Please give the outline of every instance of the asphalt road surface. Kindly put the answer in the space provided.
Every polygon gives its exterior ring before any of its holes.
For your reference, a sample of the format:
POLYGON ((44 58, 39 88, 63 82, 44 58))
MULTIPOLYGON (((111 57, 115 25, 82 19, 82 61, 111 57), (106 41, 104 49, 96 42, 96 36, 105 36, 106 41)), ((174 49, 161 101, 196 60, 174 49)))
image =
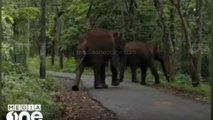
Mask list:
MULTIPOLYGON (((87 76, 83 75, 82 78, 81 88, 86 89, 91 97, 99 102, 104 107, 110 110, 116 114, 119 120, 211 120, 210 113, 210 104, 204 104, 200 103, 180 97, 165 93, 154 88, 143 86, 139 84, 133 83, 126 81, 122 82, 119 87, 115 87, 111 86, 111 78, 107 77, 106 81, 109 88, 107 89, 102 89, 98 90, 93 88, 94 78, 93 76, 87 76)), ((65 77, 73 79, 75 78, 75 74, 63 73, 50 73, 55 76, 65 77)))

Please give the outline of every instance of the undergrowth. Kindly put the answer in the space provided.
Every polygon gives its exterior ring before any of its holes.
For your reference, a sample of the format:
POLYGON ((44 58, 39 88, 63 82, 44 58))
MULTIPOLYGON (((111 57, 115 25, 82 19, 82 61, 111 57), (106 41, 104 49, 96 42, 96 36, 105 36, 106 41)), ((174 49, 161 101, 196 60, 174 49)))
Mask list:
MULTIPOLYGON (((3 81, 2 85, 3 89, 2 88, 3 106, 2 104, 3 111, 3 115, 6 115, 8 111, 7 110, 7 105, 10 104, 41 104, 43 117, 44 118, 48 120, 57 120, 60 113, 61 107, 57 101, 56 97, 58 93, 57 88, 56 84, 55 86, 55 81, 50 77, 45 78, 47 79, 39 79, 37 75, 31 73, 27 68, 22 66, 22 65, 12 63, 4 62, 3 65, 3 81)), ((4 116, 0 116, 4 118, 6 117, 4 116)))

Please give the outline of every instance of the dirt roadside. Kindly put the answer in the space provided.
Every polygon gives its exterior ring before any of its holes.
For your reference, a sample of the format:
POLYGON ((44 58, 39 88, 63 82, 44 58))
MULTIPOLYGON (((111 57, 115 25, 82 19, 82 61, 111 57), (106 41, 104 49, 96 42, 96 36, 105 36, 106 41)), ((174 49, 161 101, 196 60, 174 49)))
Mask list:
POLYGON ((65 120, 117 120, 117 118, 115 114, 108 110, 104 108, 97 102, 91 99, 86 91, 80 90, 82 91, 75 92, 71 90, 71 87, 73 83, 73 81, 68 78, 56 77, 58 78, 55 78, 57 83, 58 83, 60 89, 60 93, 58 97, 58 101, 62 104, 63 108, 62 115, 62 119, 65 120))

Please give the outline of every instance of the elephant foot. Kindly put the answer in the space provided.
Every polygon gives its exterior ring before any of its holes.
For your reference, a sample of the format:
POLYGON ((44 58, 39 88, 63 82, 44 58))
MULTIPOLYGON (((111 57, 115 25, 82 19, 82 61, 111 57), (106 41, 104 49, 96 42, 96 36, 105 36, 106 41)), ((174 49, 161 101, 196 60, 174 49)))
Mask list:
POLYGON ((118 86, 120 83, 121 82, 115 81, 114 81, 110 84, 113 86, 118 86))
POLYGON ((157 81, 154 83, 159 84, 160 84, 160 81, 157 81))
POLYGON ((132 80, 133 83, 138 83, 138 81, 136 80, 132 80))
POLYGON ((142 82, 139 84, 143 85, 147 85, 146 82, 142 82))
POLYGON ((123 82, 123 80, 121 79, 119 79, 119 82, 123 82))
POLYGON ((95 89, 100 89, 107 88, 109 87, 105 84, 99 84, 94 86, 95 89))
POLYGON ((75 85, 73 85, 72 88, 73 91, 79 91, 79 87, 75 85))

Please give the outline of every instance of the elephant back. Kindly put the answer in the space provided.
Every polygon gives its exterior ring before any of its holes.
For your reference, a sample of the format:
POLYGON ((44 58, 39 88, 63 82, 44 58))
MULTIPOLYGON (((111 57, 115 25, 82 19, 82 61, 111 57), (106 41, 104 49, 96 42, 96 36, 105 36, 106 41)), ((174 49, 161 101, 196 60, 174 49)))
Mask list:
POLYGON ((101 29, 91 29, 89 30, 88 30, 84 36, 83 41, 80 41, 84 44, 85 48, 90 49, 106 50, 111 50, 115 48, 116 47, 115 43, 116 45, 114 34, 105 30, 101 29))
POLYGON ((143 42, 141 41, 131 41, 126 43, 124 48, 125 52, 125 53, 139 56, 143 57, 145 59, 151 59, 149 58, 154 57, 154 51, 155 53, 154 48, 154 46, 152 44, 143 42))

